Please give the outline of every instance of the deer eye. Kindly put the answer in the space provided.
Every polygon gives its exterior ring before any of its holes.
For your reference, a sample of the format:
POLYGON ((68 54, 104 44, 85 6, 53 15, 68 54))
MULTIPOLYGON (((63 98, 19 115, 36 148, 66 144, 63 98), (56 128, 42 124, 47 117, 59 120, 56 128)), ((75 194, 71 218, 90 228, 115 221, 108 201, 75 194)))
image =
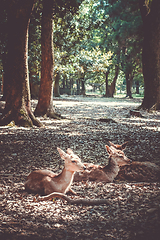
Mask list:
POLYGON ((76 161, 74 160, 72 160, 72 163, 76 163, 76 161))

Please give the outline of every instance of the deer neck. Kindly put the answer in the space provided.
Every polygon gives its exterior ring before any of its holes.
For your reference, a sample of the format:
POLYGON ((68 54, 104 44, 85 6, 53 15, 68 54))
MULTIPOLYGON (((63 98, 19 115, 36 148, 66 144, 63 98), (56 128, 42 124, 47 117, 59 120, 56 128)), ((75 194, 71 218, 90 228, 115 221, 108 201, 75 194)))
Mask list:
POLYGON ((63 187, 63 192, 66 193, 70 187, 73 181, 74 173, 75 173, 74 171, 72 172, 68 170, 65 168, 64 168, 60 174, 59 176, 60 182, 61 185, 62 183, 63 187))
POLYGON ((112 182, 116 176, 117 176, 119 171, 119 167, 117 163, 117 162, 113 156, 111 156, 109 157, 109 161, 108 165, 103 168, 103 171, 111 178, 112 182))

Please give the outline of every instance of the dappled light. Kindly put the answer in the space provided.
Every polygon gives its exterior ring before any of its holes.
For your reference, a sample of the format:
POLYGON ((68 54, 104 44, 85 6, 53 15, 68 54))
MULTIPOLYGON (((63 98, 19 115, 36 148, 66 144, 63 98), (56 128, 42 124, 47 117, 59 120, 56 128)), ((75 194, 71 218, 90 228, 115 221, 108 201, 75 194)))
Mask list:
POLYGON ((47 0, 1 0, 0 11, 0 240, 11 240, 142 240, 159 240, 160 236, 160 63, 160 0, 47 0))
MULTIPOLYGON (((87 162, 104 166, 108 165, 108 154, 105 149, 105 145, 111 141, 116 144, 121 144, 128 140, 128 145, 125 151, 125 155, 130 159, 135 161, 155 163, 160 166, 159 158, 160 154, 159 149, 160 133, 160 116, 159 112, 150 113, 142 111, 143 118, 129 116, 130 110, 135 108, 141 103, 138 101, 126 100, 124 105, 123 100, 105 101, 108 99, 85 99, 80 97, 72 99, 66 99, 54 101, 55 107, 65 118, 60 120, 39 117, 39 120, 43 122, 44 126, 40 128, 36 127, 31 128, 17 127, 12 124, 5 127, 0 127, 0 142, 1 164, 0 174, 1 178, 0 183, 0 196, 2 209, 1 214, 1 228, 6 237, 14 234, 18 237, 27 236, 32 238, 39 237, 47 239, 62 239, 67 238, 72 239, 96 239, 102 238, 125 239, 134 239, 134 236, 148 236, 158 231, 159 221, 159 205, 160 183, 156 182, 135 182, 115 180, 113 183, 79 182, 73 182, 72 189, 78 194, 75 196, 68 196, 73 199, 105 199, 110 203, 105 205, 95 206, 70 205, 65 201, 55 199, 52 201, 34 202, 34 194, 29 194, 24 191, 24 184, 26 177, 32 170, 39 169, 46 169, 51 170, 55 173, 60 173, 64 164, 60 157, 56 148, 59 147, 65 151, 69 147, 81 158, 82 162, 87 162), (102 122, 98 119, 108 117, 115 120, 115 122, 102 122)), ((36 104, 35 99, 32 103, 33 108, 36 104)))

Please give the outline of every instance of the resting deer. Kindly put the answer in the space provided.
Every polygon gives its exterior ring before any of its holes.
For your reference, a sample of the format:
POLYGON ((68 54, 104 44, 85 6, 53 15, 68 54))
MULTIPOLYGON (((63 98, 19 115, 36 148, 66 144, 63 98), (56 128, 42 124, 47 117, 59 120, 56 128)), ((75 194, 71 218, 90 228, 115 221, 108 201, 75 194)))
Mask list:
POLYGON ((62 159, 65 160, 65 165, 62 171, 59 175, 57 175, 51 171, 47 170, 36 170, 34 171, 29 174, 25 183, 25 187, 26 191, 31 192, 37 193, 41 194, 46 195, 50 194, 54 192, 65 193, 70 190, 73 194, 75 192, 70 188, 73 181, 74 174, 76 171, 80 171, 85 169, 85 167, 78 156, 74 154, 72 150, 71 149, 67 149, 67 153, 66 153, 58 147, 57 149, 62 159))
MULTIPOLYGON (((122 166, 121 165, 120 170, 116 178, 118 180, 127 180, 132 181, 149 182, 160 181, 160 167, 155 164, 150 162, 146 162, 132 161, 132 163, 128 165, 122 166)), ((110 142, 110 145, 115 148, 118 149, 122 149, 120 148, 126 144, 127 143, 125 143, 121 145, 116 145, 110 142)))
POLYGON ((118 147, 116 148, 112 146, 110 147, 106 145, 106 149, 109 154, 109 161, 108 165, 103 167, 99 165, 95 165, 91 163, 84 163, 84 165, 86 168, 86 170, 82 172, 77 172, 74 176, 74 181, 85 181, 90 180, 88 181, 107 182, 113 182, 113 181, 118 174, 119 170, 120 170, 120 166, 122 166, 130 164, 131 160, 127 158, 122 150, 124 149, 127 143, 125 143, 121 145, 115 145, 118 147))
POLYGON ((118 145, 114 144, 111 142, 109 142, 111 146, 110 147, 106 146, 108 153, 110 154, 109 159, 109 163, 107 166, 103 167, 89 163, 85 163, 86 169, 84 172, 79 172, 75 174, 74 179, 76 181, 80 181, 85 180, 83 181, 91 180, 99 182, 112 182, 114 179, 119 180, 125 180, 141 182, 151 182, 160 181, 160 167, 153 163, 149 162, 145 162, 131 161, 127 160, 122 150, 126 148, 127 142, 123 143, 122 145, 118 145))

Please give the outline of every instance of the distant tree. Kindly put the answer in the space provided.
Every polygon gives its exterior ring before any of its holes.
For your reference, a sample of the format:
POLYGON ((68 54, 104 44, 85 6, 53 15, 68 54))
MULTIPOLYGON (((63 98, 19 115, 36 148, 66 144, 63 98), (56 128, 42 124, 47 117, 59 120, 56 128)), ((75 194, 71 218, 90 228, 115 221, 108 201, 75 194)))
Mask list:
POLYGON ((34 85, 39 84, 40 84, 40 80, 41 62, 41 28, 42 10, 43 6, 42 4, 42 0, 39 0, 35 2, 35 4, 31 17, 29 28, 29 39, 28 54, 29 56, 28 60, 29 70, 29 76, 30 84, 34 85))
POLYGON ((59 86, 60 72, 59 71, 55 71, 55 74, 54 78, 55 76, 54 87, 54 96, 56 97, 60 97, 59 86))
POLYGON ((119 71, 119 65, 116 65, 115 67, 115 71, 113 79, 110 85, 109 86, 108 81, 109 71, 106 72, 106 91, 104 96, 107 97, 112 97, 112 99, 115 92, 116 84, 116 82, 118 77, 119 71))
MULTIPOLYGON (((92 42, 94 42, 94 39, 97 39, 97 43, 103 52, 111 51, 113 55, 113 64, 109 67, 115 69, 117 68, 114 66, 119 66, 119 70, 123 71, 126 79, 126 88, 127 96, 130 97, 132 96, 131 91, 133 73, 138 64, 139 66, 141 62, 136 59, 140 59, 141 55, 140 55, 142 47, 142 22, 139 9, 139 5, 137 0, 100 0, 102 1, 96 0, 93 7, 93 12, 92 16, 94 29, 93 34, 92 42)), ((112 85, 114 87, 114 81, 112 85)))
POLYGON ((145 109, 149 109, 160 110, 160 1, 158 0, 147 0, 149 1, 143 0, 139 0, 141 13, 143 21, 144 37, 143 45, 142 62, 143 66, 144 86, 144 97, 141 108, 145 109))

